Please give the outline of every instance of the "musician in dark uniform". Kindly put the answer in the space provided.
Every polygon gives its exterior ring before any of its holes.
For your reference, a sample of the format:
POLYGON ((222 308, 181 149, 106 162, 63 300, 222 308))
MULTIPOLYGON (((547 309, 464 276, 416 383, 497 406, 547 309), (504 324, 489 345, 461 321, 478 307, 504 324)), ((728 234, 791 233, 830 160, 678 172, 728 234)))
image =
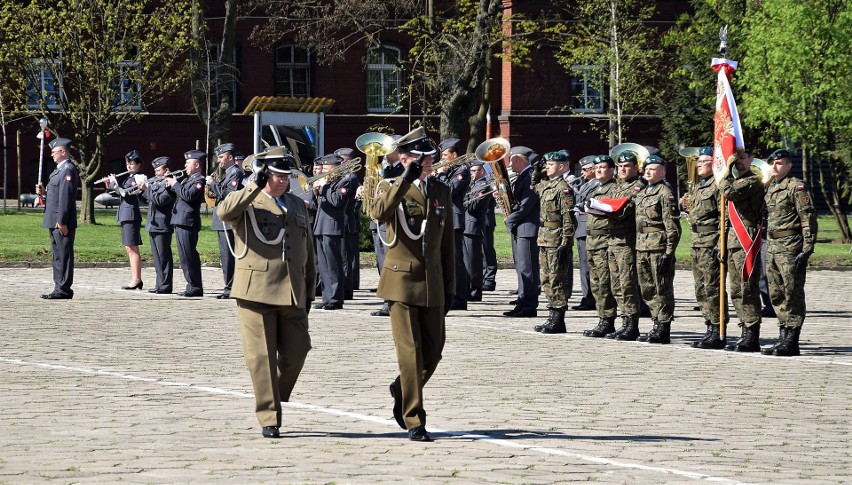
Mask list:
POLYGON ((506 167, 518 175, 510 185, 516 205, 504 221, 510 234, 515 268, 518 278, 518 297, 516 305, 512 310, 503 313, 504 316, 517 317, 536 317, 540 290, 539 262, 538 257, 539 250, 537 243, 540 213, 540 198, 531 187, 531 172, 530 159, 534 152, 530 148, 523 146, 511 147, 506 167))
POLYGON ((387 224, 389 237, 397 242, 388 248, 376 295, 390 302, 390 319, 400 372, 399 377, 389 386, 394 402, 393 414, 398 424, 408 431, 409 440, 423 442, 432 440, 425 427, 426 414, 423 403, 423 388, 434 372, 440 360, 445 341, 445 315, 456 287, 454 280, 455 262, 450 189, 429 175, 437 149, 421 127, 403 136, 398 145, 402 164, 406 167, 402 177, 380 180, 370 212, 371 217, 387 224))
POLYGON ((64 138, 58 138, 50 142, 51 156, 57 165, 56 169, 50 174, 46 189, 39 180, 36 190, 37 195, 46 197, 46 201, 42 227, 47 228, 50 236, 54 286, 53 292, 40 295, 44 299, 71 299, 74 293, 72 289, 74 269, 74 243, 77 225, 76 206, 76 194, 79 183, 79 172, 70 158, 71 141, 64 138))
POLYGON ((296 161, 291 155, 262 160, 262 165, 245 188, 233 193, 218 205, 217 210, 222 220, 232 225, 235 235, 235 251, 240 257, 236 263, 236 273, 231 293, 236 302, 246 364, 251 376, 256 402, 256 415, 265 438, 279 438, 282 421, 282 403, 289 400, 311 346, 308 318, 316 278, 311 231, 306 207, 303 200, 287 191, 291 169, 296 161))
POLYGON ((156 275, 156 285, 148 292, 158 294, 170 294, 173 290, 173 256, 171 247, 172 237, 171 215, 175 200, 175 195, 169 191, 164 179, 169 171, 168 165, 170 161, 169 157, 158 157, 152 161, 155 177, 159 177, 160 182, 154 185, 144 182, 139 186, 143 191, 141 196, 148 204, 146 230, 149 234, 153 261, 156 275))
POLYGON ((120 202, 116 217, 116 221, 120 222, 122 243, 128 255, 131 271, 131 283, 121 287, 126 290, 143 289, 143 283, 141 277, 141 258, 139 247, 142 243, 141 234, 141 214, 138 195, 139 191, 138 183, 135 176, 141 169, 143 161, 137 150, 133 150, 125 155, 127 174, 123 181, 119 183, 114 174, 110 174, 109 178, 106 183, 108 190, 116 192, 120 198, 120 202))
POLYGON ((494 242, 494 236, 496 225, 496 200, 492 197, 486 197, 486 211, 485 222, 483 230, 483 243, 482 247, 483 259, 483 291, 494 291, 496 287, 497 261, 496 252, 494 242))
POLYGON ((465 266, 469 282, 468 301, 482 301, 483 283, 483 254, 482 247, 489 202, 494 203, 494 199, 490 194, 490 185, 485 176, 485 172, 482 161, 471 165, 470 170, 472 182, 466 195, 464 204, 465 210, 464 239, 463 249, 465 266))
POLYGON ((579 304, 571 308, 574 310, 596 310, 594 295, 592 293, 586 242, 587 235, 586 230, 587 213, 583 210, 593 191, 598 187, 599 183, 595 177, 595 156, 590 155, 583 158, 579 161, 581 173, 582 184, 578 190, 576 196, 575 212, 577 221, 575 236, 578 252, 580 278, 582 298, 579 304))
POLYGON ((197 150, 191 150, 184 153, 187 179, 178 182, 176 178, 167 178, 169 189, 176 197, 176 201, 172 210, 171 222, 174 228, 181 267, 187 284, 185 291, 178 294, 185 297, 203 297, 203 291, 200 256, 197 250, 198 235, 201 228, 200 206, 203 200, 205 179, 201 172, 202 163, 206 156, 204 152, 197 150))
MULTIPOLYGON (((452 193, 453 209, 453 219, 456 265, 456 287, 454 299, 450 308, 452 310, 466 310, 469 291, 469 284, 464 257, 464 236, 465 218, 464 199, 470 185, 471 176, 467 166, 462 165, 457 167, 439 170, 438 179, 450 187, 452 193)), ((444 139, 437 148, 441 153, 441 161, 445 162, 459 157, 459 146, 460 140, 456 138, 444 139)))
MULTIPOLYGON (((354 298, 353 290, 359 289, 360 269, 359 240, 361 224, 360 216, 361 210, 360 201, 356 198, 357 190, 360 185, 358 178, 353 172, 345 177, 348 190, 347 204, 344 210, 344 247, 343 245, 345 282, 344 291, 344 300, 350 300, 354 298)), ((333 153, 343 158, 342 165, 352 160, 353 148, 339 148, 333 153)))
MULTIPOLYGON (((338 176, 326 177, 325 183, 319 187, 317 197, 317 213, 314 225, 314 234, 318 243, 317 254, 318 260, 317 265, 322 284, 322 301, 313 306, 317 309, 338 310, 343 308, 346 271, 345 266, 346 262, 343 258, 343 248, 345 232, 345 212, 356 192, 350 186, 350 182, 344 177, 338 176)), ((315 163, 321 163, 324 172, 330 171, 342 163, 343 158, 332 153, 319 158, 315 163)))
MULTIPOLYGON (((211 174, 206 177, 207 188, 215 195, 215 200, 217 205, 229 194, 241 188, 244 172, 236 163, 234 152, 234 144, 227 143, 219 146, 214 149, 219 164, 224 172, 222 178, 218 182, 211 174)), ((217 213, 214 209, 212 220, 212 229, 217 232, 221 266, 224 280, 223 293, 216 297, 223 300, 229 298, 234 276, 234 266, 235 262, 231 247, 233 243, 233 231, 230 226, 222 222, 217 213)))
MULTIPOLYGON (((377 221, 371 218, 370 225, 379 275, 383 266, 386 250, 385 242, 391 243, 387 238, 387 230, 385 224, 377 221)), ((381 179, 392 178, 402 175, 404 168, 401 163, 399 157, 399 152, 395 149, 384 156, 384 157, 379 175, 381 179)), ((383 305, 379 310, 371 312, 371 316, 390 316, 388 302, 384 301, 383 305)), ((401 135, 391 135, 395 142, 400 139, 401 135)))

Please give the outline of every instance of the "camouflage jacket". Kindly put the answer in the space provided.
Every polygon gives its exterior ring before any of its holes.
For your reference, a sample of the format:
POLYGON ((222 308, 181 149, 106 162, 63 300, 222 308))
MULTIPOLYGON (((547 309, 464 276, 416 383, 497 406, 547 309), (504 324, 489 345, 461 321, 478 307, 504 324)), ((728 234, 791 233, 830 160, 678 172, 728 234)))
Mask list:
POLYGON ((635 214, 636 226, 636 251, 646 251, 663 252, 673 255, 680 238, 680 226, 674 216, 677 212, 677 203, 676 198, 667 184, 660 182, 649 186, 637 193, 635 200, 636 204, 635 214))
MULTIPOLYGON (((736 179, 729 176, 723 179, 717 184, 722 195, 735 206, 739 215, 751 238, 755 237, 760 227, 762 213, 765 207, 764 198, 764 187, 759 177, 751 171, 736 179)), ((741 245, 735 231, 731 229, 731 215, 729 214, 726 221, 727 229, 727 248, 732 249, 743 249, 741 245)))
POLYGON ((808 187, 802 180, 789 176, 781 180, 772 183, 768 188, 765 198, 768 214, 767 238, 768 242, 767 251, 771 253, 786 253, 813 252, 817 231, 817 219, 812 196, 808 187))
MULTIPOLYGON (((630 241, 631 245, 635 234, 634 209, 631 201, 624 210, 618 213, 602 215, 589 213, 587 217, 587 249, 602 249, 608 247, 610 243, 619 244, 626 236, 630 241), (615 239, 611 236, 621 236, 615 239), (605 234, 600 233, 605 230, 605 234)), ((625 197, 620 186, 614 179, 600 185, 590 194, 590 198, 600 199, 605 198, 616 198, 625 197)))
POLYGON ((538 247, 556 247, 562 245, 571 245, 575 227, 573 216, 573 211, 575 199, 573 189, 560 176, 550 180, 543 180, 533 187, 540 199, 540 226, 537 241, 538 247))
POLYGON ((696 182, 689 195, 690 203, 689 222, 692 233, 690 245, 694 248, 710 248, 718 245, 720 212, 719 207, 719 190, 712 175, 702 180, 696 182))

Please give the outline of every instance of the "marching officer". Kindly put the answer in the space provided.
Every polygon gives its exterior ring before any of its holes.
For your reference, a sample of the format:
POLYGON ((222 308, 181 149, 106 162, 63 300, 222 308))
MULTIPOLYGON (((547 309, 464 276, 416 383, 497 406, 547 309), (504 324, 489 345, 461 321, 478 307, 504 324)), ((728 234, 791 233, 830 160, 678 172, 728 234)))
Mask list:
MULTIPOLYGON (((468 166, 463 165, 440 172, 437 178, 451 188, 452 194, 454 238, 455 242, 456 272, 456 288, 453 302, 450 308, 452 310, 466 310, 469 292, 469 284, 465 261, 464 244, 465 217, 464 200, 470 185, 471 175, 468 166)), ((440 142, 438 149, 441 153, 441 161, 449 161, 459 157, 459 146, 460 140, 456 138, 449 138, 440 142)))
POLYGON ((389 237, 398 239, 396 244, 388 248, 376 295, 390 302, 390 317, 400 374, 389 387, 394 403, 393 414, 398 424, 409 432, 409 440, 423 442, 432 440, 425 427, 426 414, 423 403, 423 387, 435 371, 440 360, 445 341, 445 316, 455 290, 455 259, 450 188, 429 176, 434 156, 438 151, 421 127, 405 135, 398 142, 400 157, 405 170, 401 177, 380 181, 370 212, 371 217, 387 224, 389 237))
POLYGON ((468 301, 482 301, 483 283, 483 239, 489 202, 494 203, 494 198, 489 196, 489 184, 485 177, 485 172, 482 161, 471 165, 470 169, 471 179, 471 184, 464 201, 465 217, 463 246, 465 266, 469 282, 468 301))
POLYGON ((569 280, 566 275, 569 270, 569 262, 572 258, 573 237, 575 225, 573 218, 574 200, 574 193, 562 176, 569 168, 569 154, 564 151, 546 153, 543 158, 545 165, 537 164, 532 176, 533 187, 540 199, 540 225, 537 243, 539 249, 540 275, 541 283, 548 300, 549 317, 544 324, 535 326, 534 330, 549 334, 566 333, 564 315, 570 293, 569 280))
POLYGON ((806 311, 804 288, 808 259, 813 252, 817 234, 817 219, 812 196, 808 187, 802 180, 789 175, 793 162, 793 154, 785 149, 777 149, 768 157, 767 162, 771 164, 773 180, 765 195, 768 217, 767 271, 770 296, 779 321, 779 341, 773 346, 762 350, 763 354, 779 356, 800 356, 799 339, 806 311))
MULTIPOLYGON (((152 258, 155 270, 156 280, 154 288, 149 289, 149 293, 160 294, 170 294, 173 290, 173 256, 171 246, 173 229, 171 223, 172 209, 175 202, 175 195, 168 190, 168 186, 164 182, 152 186, 144 182, 141 186, 143 190, 142 197, 148 204, 146 230, 149 234, 151 246, 152 258)), ((169 157, 158 157, 152 161, 155 177, 165 178, 168 171, 169 157)))
POLYGON ((187 284, 184 292, 178 293, 182 297, 203 297, 203 291, 200 256, 197 250, 198 236, 201 227, 200 206, 204 197, 204 191, 205 179, 201 172, 201 167, 206 156, 204 152, 197 150, 190 150, 184 153, 185 161, 186 179, 179 181, 175 178, 167 178, 167 183, 170 191, 177 197, 172 212, 171 222, 174 228, 181 267, 187 284))
POLYGON ((576 226, 575 236, 578 252, 580 280, 582 297, 580 303, 571 309, 575 310, 595 310, 595 298, 592 294, 587 251, 587 237, 586 228, 587 214, 583 209, 594 190, 598 187, 599 183, 595 177, 595 156, 590 155, 582 158, 579 162, 581 173, 582 184, 576 194, 575 206, 576 226))
POLYGON ((719 332, 721 318, 728 318, 720 314, 720 274, 717 261, 714 255, 714 249, 718 247, 720 214, 719 209, 719 191, 713 176, 712 161, 713 147, 701 147, 697 162, 697 179, 684 204, 688 209, 689 222, 691 230, 691 254, 695 293, 706 327, 706 334, 699 340, 692 343, 692 347, 704 349, 722 349, 726 345, 720 338, 719 332))
MULTIPOLYGON (((344 247, 344 265, 345 275, 344 300, 350 300, 354 298, 353 291, 360 288, 360 260, 359 251, 361 220, 361 203, 356 196, 360 183, 355 173, 350 173, 345 178, 351 195, 348 199, 347 205, 344 211, 345 226, 344 247)), ((339 148, 333 153, 342 157, 342 165, 352 160, 353 148, 339 148)))
POLYGON ((288 402, 311 346, 307 323, 316 276, 314 269, 312 236, 306 207, 302 199, 287 192, 291 170, 296 161, 291 155, 263 160, 263 164, 245 188, 235 192, 216 207, 220 218, 234 228, 236 253, 242 255, 236 262, 237 271, 230 294, 236 300, 246 364, 251 376, 256 402, 256 415, 265 438, 279 438, 282 419, 281 402, 288 402))
MULTIPOLYGON (((350 185, 350 181, 338 175, 326 178, 326 182, 319 187, 317 195, 317 213, 314 225, 314 234, 319 245, 317 252, 319 276, 322 281, 322 302, 315 304, 314 309, 338 310, 343 308, 346 280, 346 261, 343 256, 343 249, 345 234, 345 212, 352 202, 356 192, 350 185)), ((322 165, 324 172, 329 172, 342 163, 343 157, 332 153, 318 158, 313 163, 322 165)))
POLYGON ((50 175, 47 187, 39 180, 35 190, 38 195, 46 198, 42 227, 47 228, 50 236, 54 286, 53 292, 40 295, 44 299, 72 299, 74 293, 72 289, 74 270, 74 243, 77 225, 76 206, 76 194, 79 183, 79 172, 70 158, 71 141, 64 138, 57 138, 50 142, 51 156, 57 166, 50 175))
MULTIPOLYGON (((214 149, 219 165, 225 172, 220 182, 210 175, 206 176, 206 182, 209 189, 215 196, 215 200, 217 205, 229 194, 240 189, 244 175, 242 168, 237 163, 233 143, 227 143, 219 146, 214 149)), ((217 232, 221 266, 224 282, 223 293, 216 297, 220 300, 229 298, 234 276, 234 268, 235 262, 231 247, 233 243, 233 231, 230 226, 222 222, 218 215, 218 211, 214 210, 212 218, 212 229, 217 232)))
MULTIPOLYGON (((370 226, 379 276, 381 274, 386 252, 386 247, 385 242, 390 242, 387 238, 387 232, 385 224, 370 218, 370 226)), ((384 179, 397 177, 403 174, 404 168, 400 162, 398 150, 396 148, 384 156, 379 174, 380 178, 384 179)), ((378 310, 371 312, 371 316, 390 316, 388 302, 384 301, 382 307, 378 310)), ((400 139, 402 135, 391 135, 395 142, 400 139)))
POLYGON ((635 196, 636 205, 635 216, 636 230, 637 272, 641 295, 650 308, 653 329, 648 333, 638 339, 650 343, 669 344, 674 305, 673 281, 675 270, 675 253, 680 237, 680 227, 675 218, 679 215, 678 202, 669 185, 665 183, 666 161, 657 155, 651 155, 644 161, 644 177, 648 185, 635 196))

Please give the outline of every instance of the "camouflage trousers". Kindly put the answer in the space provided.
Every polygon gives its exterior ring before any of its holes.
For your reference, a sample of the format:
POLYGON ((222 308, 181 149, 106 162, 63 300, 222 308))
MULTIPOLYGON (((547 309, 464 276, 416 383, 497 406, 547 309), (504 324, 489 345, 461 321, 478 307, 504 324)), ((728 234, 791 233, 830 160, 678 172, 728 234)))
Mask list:
POLYGON ((567 307, 568 299, 570 298, 569 273, 569 263, 572 258, 571 246, 568 247, 567 261, 560 265, 557 260, 557 247, 539 247, 540 278, 542 286, 548 301, 547 306, 549 308, 559 309, 567 307))
POLYGON ((769 285, 769 295, 778 319, 779 325, 793 328, 802 326, 806 311, 806 305, 804 289, 806 277, 806 271, 795 272, 795 254, 785 253, 767 253, 766 271, 769 285))
POLYGON ((692 268, 694 280, 695 295, 705 321, 717 325, 720 321, 720 305, 719 301, 720 291, 720 271, 719 264, 713 254, 713 248, 692 248, 692 268))
POLYGON ((728 250, 728 281, 730 289, 730 297, 736 310, 740 322, 746 326, 750 327, 761 322, 761 307, 759 285, 760 272, 758 268, 760 264, 759 254, 755 262, 755 269, 747 282, 742 280, 742 271, 745 261, 745 252, 740 248, 728 250))
POLYGON ((673 285, 674 269, 674 262, 666 272, 659 271, 659 264, 664 252, 656 252, 638 251, 636 259, 638 282, 643 300, 647 303, 651 311, 651 318, 661 322, 669 322, 673 319, 674 301, 673 285))
POLYGON ((638 288, 635 258, 635 253, 632 246, 626 245, 610 246, 604 249, 587 249, 590 278, 592 294, 595 298, 599 318, 611 318, 617 316, 616 307, 620 308, 622 315, 634 316, 638 314, 638 288))

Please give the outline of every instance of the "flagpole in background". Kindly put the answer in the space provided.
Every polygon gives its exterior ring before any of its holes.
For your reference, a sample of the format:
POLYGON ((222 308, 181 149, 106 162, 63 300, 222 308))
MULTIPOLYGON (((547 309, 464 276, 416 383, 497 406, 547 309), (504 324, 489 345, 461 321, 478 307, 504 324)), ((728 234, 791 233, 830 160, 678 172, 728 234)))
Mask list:
MULTIPOLYGON (((38 179, 37 185, 43 185, 42 179, 43 173, 44 146, 46 135, 45 131, 48 125, 48 120, 44 118, 39 120, 40 130, 38 137, 40 140, 40 151, 39 164, 38 179)), ((37 206, 44 206, 44 197, 40 195, 37 198, 37 206)))

